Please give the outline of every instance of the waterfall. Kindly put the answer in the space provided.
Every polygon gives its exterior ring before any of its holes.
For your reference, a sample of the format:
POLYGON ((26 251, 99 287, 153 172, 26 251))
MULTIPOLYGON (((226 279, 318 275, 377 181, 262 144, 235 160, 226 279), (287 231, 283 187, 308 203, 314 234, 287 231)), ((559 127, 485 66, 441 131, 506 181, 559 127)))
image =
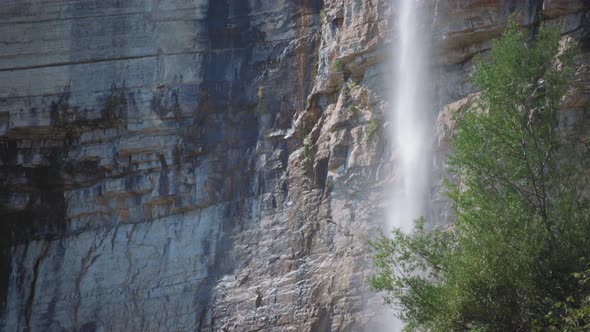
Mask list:
POLYGON ((428 79, 428 68, 426 59, 427 45, 420 30, 418 13, 416 0, 400 0, 399 16, 399 43, 393 43, 391 50, 393 58, 396 62, 394 84, 392 84, 391 99, 392 103, 391 116, 392 125, 389 133, 392 141, 395 169, 397 173, 391 189, 391 208, 388 214, 388 228, 397 227, 407 232, 411 230, 414 220, 425 214, 428 199, 429 185, 429 174, 431 155, 431 128, 430 112, 428 108, 429 93, 427 87, 430 83, 428 79))
MULTIPOLYGON (((393 59, 394 73, 391 84, 390 97, 391 108, 389 116, 391 124, 388 131, 391 142, 395 175, 389 189, 390 204, 387 213, 387 229, 399 228, 406 233, 412 230, 414 221, 421 216, 427 216, 430 186, 431 149, 432 117, 430 110, 430 83, 427 57, 429 40, 420 23, 422 19, 417 0, 397 0, 397 25, 395 33, 398 37, 392 44, 389 56, 393 59)), ((388 331, 400 331, 403 324, 397 320, 388 322, 388 331)))

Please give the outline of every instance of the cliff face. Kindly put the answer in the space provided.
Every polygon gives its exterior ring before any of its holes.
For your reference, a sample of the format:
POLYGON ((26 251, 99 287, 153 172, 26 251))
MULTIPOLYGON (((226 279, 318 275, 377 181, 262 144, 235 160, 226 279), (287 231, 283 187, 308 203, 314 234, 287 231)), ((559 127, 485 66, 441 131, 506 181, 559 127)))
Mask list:
MULTIPOLYGON (((395 0, 212 0, 42 1, 8 1, 0 10, 0 311, 0 330, 353 330, 370 326, 381 300, 367 291, 367 240, 379 225, 387 199, 381 190, 395 175, 395 158, 381 129, 386 124, 387 45, 396 41, 390 31, 395 25, 395 0)), ((513 13, 520 24, 533 30, 539 13, 551 24, 562 24, 563 33, 578 40, 582 51, 578 63, 579 78, 563 112, 575 121, 588 121, 590 44, 590 10, 584 0, 520 1, 475 1, 443 0, 423 2, 433 34, 434 109, 440 110, 433 173, 435 177, 443 170, 450 126, 445 111, 458 106, 474 91, 469 79, 473 56, 490 48, 490 40, 499 35, 513 13)), ((435 182, 431 220, 446 222, 446 207, 435 182)))

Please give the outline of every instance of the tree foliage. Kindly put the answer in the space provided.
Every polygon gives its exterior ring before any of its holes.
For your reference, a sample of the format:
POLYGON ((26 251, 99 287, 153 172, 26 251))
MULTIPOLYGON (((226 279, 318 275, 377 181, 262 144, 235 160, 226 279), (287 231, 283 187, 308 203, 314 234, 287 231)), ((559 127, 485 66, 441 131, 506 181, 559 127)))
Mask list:
POLYGON ((451 331, 525 331, 538 330, 573 331, 582 330, 590 325, 590 295, 587 260, 590 256, 590 216, 586 173, 588 169, 587 146, 575 128, 562 125, 560 108, 572 76, 573 48, 561 48, 559 30, 541 27, 533 40, 529 40, 513 25, 493 45, 489 61, 478 60, 472 78, 481 92, 470 109, 455 113, 456 130, 452 138, 453 153, 450 158, 450 172, 456 180, 447 182, 447 195, 453 207, 456 219, 451 228, 426 230, 423 218, 417 221, 415 231, 408 235, 396 229, 390 238, 382 234, 371 244, 375 251, 374 260, 377 271, 370 281, 373 288, 385 292, 387 301, 397 306, 408 330, 451 331))

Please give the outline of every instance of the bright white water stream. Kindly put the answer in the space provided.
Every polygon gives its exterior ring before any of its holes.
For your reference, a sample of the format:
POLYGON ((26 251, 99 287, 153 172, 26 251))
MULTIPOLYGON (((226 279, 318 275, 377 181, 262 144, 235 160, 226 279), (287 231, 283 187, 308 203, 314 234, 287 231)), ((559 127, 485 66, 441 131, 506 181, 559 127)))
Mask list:
MULTIPOLYGON (((395 178, 390 189, 390 208, 387 212, 387 229, 399 228, 406 232, 410 232, 416 219, 427 214, 430 187, 429 174, 431 162, 431 140, 432 124, 429 106, 430 96, 429 89, 430 85, 427 60, 429 39, 420 28, 421 19, 417 5, 417 0, 397 0, 398 12, 399 13, 397 29, 398 42, 392 43, 390 54, 394 62, 394 75, 390 93, 391 106, 390 117, 391 124, 389 134, 392 141, 392 153, 394 157, 395 178)), ((389 331, 401 331, 403 324, 397 320, 387 323, 389 331)))
POLYGON ((415 0, 398 0, 401 7, 399 13, 399 43, 394 43, 391 50, 393 59, 396 59, 395 75, 391 93, 392 106, 391 113, 392 126, 389 134, 392 139, 395 159, 396 178, 391 189, 391 208, 388 214, 388 226, 400 228, 405 231, 410 231, 413 225, 413 221, 426 213, 429 188, 429 174, 431 155, 431 128, 430 111, 428 107, 429 95, 428 88, 430 84, 428 75, 427 54, 428 42, 419 29, 419 18, 415 0))

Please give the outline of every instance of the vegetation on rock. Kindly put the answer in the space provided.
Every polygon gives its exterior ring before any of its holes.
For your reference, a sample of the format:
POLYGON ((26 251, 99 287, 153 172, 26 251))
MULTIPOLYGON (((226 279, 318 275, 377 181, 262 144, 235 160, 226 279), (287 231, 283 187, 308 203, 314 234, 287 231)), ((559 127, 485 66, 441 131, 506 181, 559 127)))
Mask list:
POLYGON ((588 262, 590 255, 590 211, 588 201, 587 146, 573 128, 565 128, 559 121, 559 110, 572 73, 573 48, 562 48, 559 30, 542 27, 531 42, 514 25, 493 45, 489 62, 478 60, 474 73, 474 82, 481 92, 477 101, 469 110, 455 114, 456 130, 452 138, 453 152, 449 169, 455 180, 447 182, 447 195, 453 207, 456 220, 451 227, 427 229, 424 219, 417 220, 414 232, 408 235, 396 229, 390 238, 383 233, 371 244, 375 250, 374 259, 377 270, 371 281, 372 288, 385 292, 386 300, 397 307, 408 331, 529 331, 534 330, 575 331, 588 330, 590 322, 590 294, 588 262))
POLYGON ((334 71, 339 73, 343 72, 344 68, 344 65, 340 59, 336 59, 332 62, 331 69, 334 71))
POLYGON ((380 127, 380 125, 377 119, 376 118, 372 118, 368 123, 366 128, 365 137, 365 141, 368 141, 373 138, 373 137, 380 127))

